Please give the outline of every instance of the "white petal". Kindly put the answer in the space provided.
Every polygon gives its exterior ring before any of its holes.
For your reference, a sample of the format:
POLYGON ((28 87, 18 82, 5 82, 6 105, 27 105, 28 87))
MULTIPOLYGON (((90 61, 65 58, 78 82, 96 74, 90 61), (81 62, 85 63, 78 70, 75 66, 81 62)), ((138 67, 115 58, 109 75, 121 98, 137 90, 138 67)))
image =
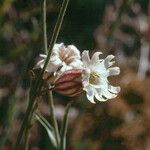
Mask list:
POLYGON ((86 51, 86 50, 82 52, 82 58, 83 64, 85 67, 89 67, 90 63, 89 51, 86 51))
POLYGON ((90 70, 91 69, 85 68, 87 69, 83 69, 82 72, 82 81, 83 87, 87 87, 89 84, 90 70))
POLYGON ((102 93, 100 88, 98 89, 96 89, 95 94, 95 96, 98 101, 102 101, 103 102, 109 100, 104 98, 103 98, 101 93, 102 93))
POLYGON ((95 52, 92 57, 91 60, 91 65, 93 65, 97 62, 99 61, 99 55, 103 53, 101 52, 95 52))
POLYGON ((118 67, 112 67, 114 68, 110 68, 108 69, 109 73, 109 76, 115 75, 119 75, 120 73, 120 68, 118 67))
POLYGON ((76 57, 81 58, 80 56, 80 52, 74 45, 70 45, 66 48, 70 50, 70 53, 73 53, 70 55, 74 56, 78 56, 76 57))
POLYGON ((44 54, 40 54, 39 56, 43 58, 46 58, 48 56, 44 54))
POLYGON ((44 59, 38 62, 37 63, 36 65, 39 67, 43 68, 44 62, 45 60, 44 59))
POLYGON ((72 68, 72 66, 70 66, 66 65, 66 71, 73 69, 72 68))
MULTIPOLYGON (((59 60, 61 59, 56 59, 53 61, 49 61, 46 68, 46 71, 51 73, 52 72, 56 72, 58 69, 59 68, 62 66, 62 61, 59 60)), ((40 61, 36 64, 38 65, 42 68, 43 68, 45 61, 45 59, 44 59, 40 61)))
POLYGON ((100 62, 95 63, 92 67, 91 66, 92 71, 98 72, 99 74, 103 74, 107 72, 106 69, 104 65, 104 61, 100 62))
POLYGON ((120 87, 118 85, 117 87, 110 85, 108 85, 108 90, 112 93, 116 94, 120 92, 120 87))
POLYGON ((92 103, 95 103, 94 98, 94 89, 92 87, 88 86, 85 88, 84 89, 86 92, 87 99, 92 103))
POLYGON ((83 64, 82 64, 81 60, 76 59, 76 60, 69 64, 70 67, 71 65, 72 69, 78 69, 76 68, 80 69, 83 68, 83 64))
POLYGON ((110 55, 109 55, 105 58, 104 63, 105 67, 107 68, 111 66, 116 62, 114 61, 110 61, 116 56, 110 55))
POLYGON ((51 55, 55 55, 55 54, 59 56, 61 50, 62 53, 65 49, 65 47, 63 43, 59 43, 61 44, 55 44, 52 50, 52 51, 51 55))
POLYGON ((60 59, 60 58, 56 56, 52 56, 48 64, 49 65, 52 63, 57 66, 58 65, 63 63, 60 59))
POLYGON ((102 91, 102 95, 108 99, 111 99, 116 97, 118 95, 110 93, 107 89, 103 89, 102 91))
POLYGON ((50 62, 49 62, 46 68, 46 71, 52 73, 50 72, 55 72, 59 69, 58 68, 62 66, 62 63, 56 63, 58 64, 50 62))

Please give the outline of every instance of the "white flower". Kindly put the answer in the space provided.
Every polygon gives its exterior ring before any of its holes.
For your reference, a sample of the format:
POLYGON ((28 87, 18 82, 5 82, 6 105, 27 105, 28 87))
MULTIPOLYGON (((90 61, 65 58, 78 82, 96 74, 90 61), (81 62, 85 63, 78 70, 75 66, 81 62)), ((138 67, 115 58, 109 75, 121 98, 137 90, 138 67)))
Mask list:
MULTIPOLYGON (((80 52, 74 45, 70 45, 66 47, 65 47, 63 43, 59 44, 55 44, 52 51, 50 59, 46 68, 46 71, 49 73, 56 72, 60 74, 68 70, 75 69, 83 68, 82 67, 82 61, 79 59, 81 59, 80 52)), ((45 60, 47 56, 45 55, 39 55, 44 58, 36 64, 41 67, 42 68, 43 68, 45 61, 45 60)))
POLYGON ((114 64, 114 61, 111 60, 115 57, 113 55, 109 55, 104 59, 99 59, 99 55, 103 53, 99 52, 94 53, 94 54, 90 60, 89 53, 89 51, 83 51, 82 55, 83 67, 82 79, 83 85, 83 90, 87 91, 86 92, 87 97, 90 102, 95 103, 94 98, 94 96, 97 100, 101 101, 105 101, 109 99, 115 98, 120 90, 120 87, 115 87, 109 84, 109 82, 107 78, 112 75, 117 75, 121 72, 120 71, 119 67, 113 67, 109 68, 114 64))

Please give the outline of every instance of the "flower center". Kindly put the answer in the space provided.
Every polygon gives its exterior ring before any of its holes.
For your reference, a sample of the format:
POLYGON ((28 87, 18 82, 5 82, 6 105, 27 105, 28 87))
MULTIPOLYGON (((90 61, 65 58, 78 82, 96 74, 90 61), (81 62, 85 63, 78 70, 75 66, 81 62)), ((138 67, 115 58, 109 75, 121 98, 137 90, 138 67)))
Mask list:
POLYGON ((100 74, 96 72, 92 72, 90 73, 89 82, 91 84, 97 84, 99 80, 100 76, 100 74))

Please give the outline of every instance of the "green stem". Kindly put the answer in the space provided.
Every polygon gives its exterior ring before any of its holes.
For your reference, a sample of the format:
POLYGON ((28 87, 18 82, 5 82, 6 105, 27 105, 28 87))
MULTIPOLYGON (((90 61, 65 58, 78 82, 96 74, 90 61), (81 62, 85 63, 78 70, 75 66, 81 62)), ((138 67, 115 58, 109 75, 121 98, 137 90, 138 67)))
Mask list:
POLYGON ((47 31, 46 18, 46 0, 44 0, 43 3, 43 26, 44 40, 44 50, 46 54, 48 53, 48 49, 47 38, 47 31))
POLYGON ((50 108, 50 113, 52 118, 52 122, 54 129, 56 139, 57 145, 57 147, 59 147, 60 141, 60 137, 58 127, 57 121, 55 115, 54 109, 54 105, 52 92, 51 90, 48 94, 48 101, 50 108))
MULTIPOLYGON (((70 0, 63 0, 63 2, 58 16, 55 27, 54 28, 54 29, 51 39, 50 43, 48 47, 48 51, 47 58, 46 58, 44 66, 41 72, 37 81, 37 85, 36 83, 35 87, 40 87, 42 83, 42 77, 45 71, 47 65, 49 61, 51 55, 51 51, 53 48, 54 44, 55 44, 58 37, 58 35, 60 31, 61 26, 64 18, 65 14, 69 1, 70 0)), ((40 91, 40 88, 39 89, 40 91)))
MULTIPOLYGON (((56 141, 57 143, 58 148, 59 146, 60 137, 59 134, 57 121, 55 117, 54 108, 53 96, 51 91, 49 92, 48 93, 48 100, 50 108, 50 112, 52 117, 52 121, 54 129, 56 141)), ((43 5, 43 23, 44 37, 44 48, 46 55, 48 52, 48 48, 47 39, 46 20, 46 0, 44 0, 43 5)), ((51 50, 50 48, 49 52, 51 50)), ((54 31, 55 33, 55 30, 54 31)))
POLYGON ((33 113, 34 113, 38 106, 38 101, 39 103, 40 98, 37 98, 34 103, 28 120, 28 125, 26 127, 25 132, 24 143, 23 148, 26 150, 28 150, 29 145, 30 131, 31 128, 33 123, 32 123, 31 119, 32 120, 33 113))
POLYGON ((29 115, 30 117, 33 108, 34 102, 34 98, 30 98, 32 99, 29 99, 29 103, 28 106, 24 119, 22 123, 21 128, 18 135, 14 150, 20 150, 20 144, 22 140, 22 138, 24 134, 25 129, 28 127, 29 119, 29 115))
POLYGON ((60 146, 60 150, 66 150, 66 136, 68 124, 68 116, 69 110, 71 106, 71 104, 74 102, 72 101, 69 103, 68 103, 65 109, 65 112, 63 122, 61 129, 60 138, 61 136, 60 146))
MULTIPOLYGON (((48 52, 46 60, 43 68, 39 76, 31 88, 30 93, 30 97, 28 107, 22 124, 21 128, 19 132, 15 146, 15 150, 19 150, 20 148, 20 144, 22 140, 22 138, 24 134, 24 132, 26 128, 31 121, 32 117, 32 111, 35 99, 40 91, 42 86, 42 78, 44 73, 49 60, 50 59, 51 51, 57 39, 63 20, 69 0, 63 0, 62 6, 55 26, 54 29, 51 40, 48 50, 48 52), (31 114, 31 118, 30 116, 31 114)), ((42 5, 45 7, 46 7, 46 0, 45 2, 44 0, 45 4, 42 5)), ((45 35, 46 35, 45 33, 44 37, 44 38, 48 38, 45 35)), ((45 26, 44 28, 45 30, 46 19, 44 25, 45 26)), ((46 41, 43 43, 46 44, 46 41)), ((46 11, 46 8, 45 9, 46 11)), ((46 15, 45 16, 46 18, 46 15)))
POLYGON ((27 132, 25 134, 25 145, 24 143, 25 147, 25 150, 28 150, 29 148, 29 142, 30 134, 28 129, 27 132))

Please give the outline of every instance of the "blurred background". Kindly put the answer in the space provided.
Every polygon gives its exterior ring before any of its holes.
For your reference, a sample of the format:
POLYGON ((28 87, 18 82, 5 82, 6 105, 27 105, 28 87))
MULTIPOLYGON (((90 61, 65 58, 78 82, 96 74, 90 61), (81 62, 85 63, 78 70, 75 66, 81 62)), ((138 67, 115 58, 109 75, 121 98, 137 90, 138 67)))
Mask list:
MULTIPOLYGON (((69 6, 58 38, 58 43, 62 42, 67 45, 73 44, 80 50, 90 50, 91 54, 98 50, 104 53, 103 57, 109 54, 115 54, 117 64, 121 69, 121 73, 118 77, 110 78, 111 83, 121 86, 121 91, 119 95, 116 99, 110 100, 104 103, 99 102, 95 105, 91 104, 86 98, 84 94, 79 97, 73 98, 75 101, 70 111, 69 118, 69 128, 67 136, 68 140, 67 142, 68 150, 150 150, 150 64, 149 60, 150 42, 150 0, 70 0, 69 6)), ((43 53, 42 8, 42 0, 0 0, 0 150, 12 150, 23 118, 27 107, 27 99, 30 83, 29 69, 30 71, 39 59, 39 53, 43 53)), ((38 122, 34 122, 31 132, 30 145, 30 150, 49 150, 53 149, 46 132, 38 122)), ((47 0, 47 21, 48 39, 50 40, 52 31, 55 24, 62 0, 47 0)), ((54 100, 56 108, 56 115, 60 125, 63 115, 64 107, 72 98, 65 97, 54 92, 54 100)), ((50 120, 49 108, 46 97, 39 105, 38 110, 44 117, 50 120)))

